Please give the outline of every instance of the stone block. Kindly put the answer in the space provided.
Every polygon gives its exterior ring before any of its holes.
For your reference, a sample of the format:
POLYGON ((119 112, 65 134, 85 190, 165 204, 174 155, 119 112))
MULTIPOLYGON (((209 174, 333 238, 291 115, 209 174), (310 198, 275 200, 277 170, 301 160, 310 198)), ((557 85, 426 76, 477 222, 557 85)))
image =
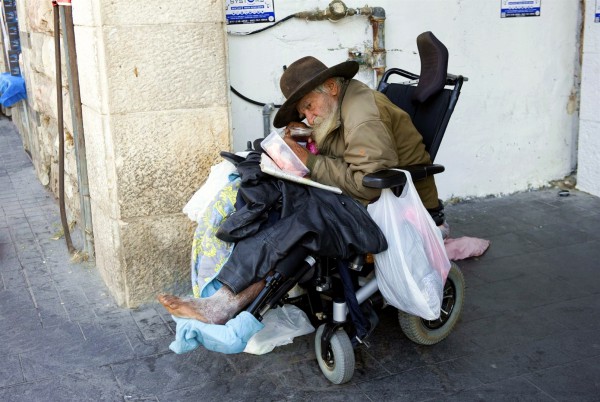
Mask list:
MULTIPOLYGON (((31 97, 31 104, 34 110, 42 116, 47 116, 52 119, 57 120, 58 116, 57 109, 56 84, 54 79, 40 73, 32 72, 30 78, 28 85, 32 86, 30 91, 31 97)), ((73 133, 73 126, 69 94, 65 86, 62 87, 63 111, 63 122, 66 133, 73 133)))
POLYGON ((118 304, 125 305, 127 290, 125 282, 125 272, 122 265, 122 253, 120 228, 118 220, 111 218, 96 201, 93 197, 91 200, 92 218, 94 237, 95 263, 101 276, 118 304))
POLYGON ((74 26, 96 27, 101 25, 100 16, 100 8, 102 7, 102 3, 107 3, 94 0, 77 0, 76 6, 72 10, 74 26))
POLYGON ((42 33, 35 32, 30 34, 30 41, 31 45, 30 49, 23 48, 22 51, 24 62, 31 70, 38 72, 43 72, 43 66, 44 64, 43 59, 44 39, 46 35, 42 33))
POLYGON ((87 157, 88 178, 91 197, 94 201, 98 208, 102 208, 105 214, 112 219, 119 219, 119 213, 116 190, 117 186, 117 181, 115 175, 115 163, 114 154, 109 126, 109 117, 98 113, 98 112, 83 105, 83 118, 87 157))
MULTIPOLYGON (((38 54, 40 64, 35 65, 35 70, 46 75, 54 80, 56 76, 55 48, 54 37, 50 35, 39 33, 32 33, 32 38, 35 37, 36 45, 36 49, 38 54)), ((63 85, 68 82, 68 78, 66 64, 66 57, 64 53, 64 48, 61 41, 61 46, 60 50, 61 56, 61 63, 62 79, 63 85)))
POLYGON ((190 271, 190 250, 194 227, 192 222, 183 213, 143 218, 139 218, 120 222, 123 264, 121 271, 125 274, 127 291, 126 300, 126 305, 131 308, 136 307, 143 303, 154 300, 159 293, 164 292, 179 294, 191 294, 190 271))
POLYGON ((83 104, 104 114, 107 114, 106 103, 107 97, 102 88, 106 88, 106 72, 104 60, 104 43, 101 42, 102 36, 102 32, 99 28, 87 27, 75 27, 76 43, 81 100, 83 104))
MULTIPOLYGON (((45 115, 40 118, 40 125, 36 129, 38 148, 38 152, 37 156, 34 160, 34 164, 43 184, 48 186, 58 199, 59 193, 59 163, 58 156, 59 148, 58 129, 56 120, 45 115)), ((80 206, 78 186, 78 175, 75 155, 73 143, 70 133, 65 132, 65 165, 65 185, 64 189, 65 197, 65 205, 68 212, 73 216, 75 220, 80 220, 80 206)))
POLYGON ((56 87, 54 81, 44 74, 32 71, 29 82, 31 86, 31 105, 38 113, 56 118, 56 87))
POLYGON ((219 152, 230 148, 228 113, 226 106, 192 110, 177 110, 160 112, 113 115, 111 119, 111 130, 114 138, 116 162, 116 177, 118 177, 118 196, 121 219, 144 216, 178 213, 208 175, 211 166, 220 160, 219 152))
POLYGON ((214 0, 199 2, 196 0, 184 0, 172 2, 166 2, 159 0, 148 0, 142 2, 128 1, 106 2, 101 2, 101 19, 103 25, 117 26, 136 25, 151 25, 208 22, 220 22, 224 21, 224 0, 214 0))
MULTIPOLYGON (((53 7, 51 1, 41 0, 27 0, 27 6, 24 13, 19 9, 19 16, 25 16, 25 18, 20 17, 20 25, 21 29, 33 32, 42 32, 53 33, 53 7)), ((25 2, 16 2, 20 4, 25 2)))
POLYGON ((200 4, 194 0, 185 0, 174 2, 166 2, 159 0, 151 0, 140 2, 131 1, 111 2, 100 2, 93 0, 78 0, 76 5, 73 9, 73 18, 75 26, 116 26, 150 24, 190 23, 205 22, 220 22, 224 20, 224 0, 217 0, 205 1, 200 4))
POLYGON ((228 106, 228 100, 225 32, 221 23, 220 24, 145 25, 103 28, 104 42, 111 44, 106 49, 106 59, 108 83, 108 99, 110 112, 116 114, 156 110, 190 109, 211 106, 228 106))

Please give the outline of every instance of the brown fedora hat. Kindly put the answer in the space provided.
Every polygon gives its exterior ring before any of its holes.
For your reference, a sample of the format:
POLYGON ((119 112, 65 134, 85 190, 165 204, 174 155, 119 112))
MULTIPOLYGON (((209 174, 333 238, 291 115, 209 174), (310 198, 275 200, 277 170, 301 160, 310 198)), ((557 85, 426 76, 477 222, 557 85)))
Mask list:
POLYGON ((286 100, 280 108, 275 116, 273 124, 277 129, 285 126, 292 121, 301 121, 300 116, 296 109, 296 105, 299 100, 311 91, 331 77, 343 77, 350 80, 358 71, 360 65, 354 61, 348 61, 341 63, 329 68, 319 60, 311 56, 307 56, 300 59, 291 64, 284 72, 280 80, 280 88, 286 100))

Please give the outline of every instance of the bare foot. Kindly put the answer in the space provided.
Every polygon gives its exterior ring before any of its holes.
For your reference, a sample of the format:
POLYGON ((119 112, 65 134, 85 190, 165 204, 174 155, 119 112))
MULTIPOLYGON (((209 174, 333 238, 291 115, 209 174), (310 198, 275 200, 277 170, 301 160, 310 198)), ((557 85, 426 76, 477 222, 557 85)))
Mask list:
POLYGON ((253 300, 264 286, 264 280, 253 284, 236 295, 227 286, 222 286, 216 293, 209 297, 197 299, 193 298, 181 298, 171 295, 159 295, 157 299, 165 308, 171 314, 178 317, 195 319, 202 322, 212 324, 224 324, 253 300))
POLYGON ((169 313, 178 317, 195 319, 207 323, 209 322, 202 313, 202 304, 199 299, 186 298, 185 299, 170 295, 163 294, 158 296, 158 300, 165 308, 169 313))

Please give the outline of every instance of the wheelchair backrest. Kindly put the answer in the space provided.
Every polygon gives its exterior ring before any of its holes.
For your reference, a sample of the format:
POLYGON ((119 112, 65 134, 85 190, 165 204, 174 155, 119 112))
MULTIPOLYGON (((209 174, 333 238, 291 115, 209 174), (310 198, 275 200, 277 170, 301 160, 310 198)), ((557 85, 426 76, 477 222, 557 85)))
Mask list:
POLYGON ((421 71, 419 75, 395 68, 390 69, 385 72, 379 85, 378 90, 386 95, 391 101, 410 115, 415 126, 421 134, 432 161, 434 160, 442 140, 446 128, 459 96, 463 80, 462 76, 451 76, 447 75, 448 55, 447 48, 430 32, 424 32, 417 39, 417 45, 421 61, 421 71), (397 74, 412 80, 418 80, 417 86, 400 83, 387 83, 392 74, 397 74), (446 86, 453 86, 453 88, 446 88, 446 86))

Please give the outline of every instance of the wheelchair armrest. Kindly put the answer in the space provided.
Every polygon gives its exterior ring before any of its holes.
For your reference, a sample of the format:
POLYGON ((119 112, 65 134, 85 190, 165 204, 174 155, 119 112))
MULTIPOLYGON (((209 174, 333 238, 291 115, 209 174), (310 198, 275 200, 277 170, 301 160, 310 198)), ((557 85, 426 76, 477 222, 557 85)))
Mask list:
POLYGON ((403 172, 391 169, 387 169, 385 170, 381 170, 364 176, 362 182, 363 186, 371 188, 381 189, 388 188, 396 187, 405 185, 407 180, 406 176, 403 172))
MULTIPOLYGON (((367 187, 380 189, 404 186, 407 178, 403 172, 392 169, 387 169, 365 175, 362 181, 363 186, 367 187)), ((410 173, 413 181, 419 181, 435 174, 443 172, 446 168, 442 165, 434 164, 428 165, 413 165, 405 167, 399 167, 398 169, 406 170, 410 173)))
POLYGON ((400 167, 399 169, 407 170, 411 175, 413 182, 422 180, 426 178, 435 174, 441 173, 445 171, 445 167, 443 165, 435 164, 430 164, 426 165, 415 165, 404 167, 400 167))

